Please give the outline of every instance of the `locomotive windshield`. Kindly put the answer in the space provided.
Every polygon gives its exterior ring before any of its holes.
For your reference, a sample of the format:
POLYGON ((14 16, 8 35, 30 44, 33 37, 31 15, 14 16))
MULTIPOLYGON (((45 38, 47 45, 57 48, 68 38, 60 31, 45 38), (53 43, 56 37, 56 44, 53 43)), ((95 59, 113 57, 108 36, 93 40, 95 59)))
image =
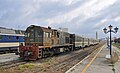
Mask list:
POLYGON ((26 44, 32 45, 33 44, 35 44, 41 46, 43 41, 42 37, 43 39, 43 31, 39 28, 41 27, 31 27, 27 29, 25 34, 25 38, 26 42, 25 40, 26 44))

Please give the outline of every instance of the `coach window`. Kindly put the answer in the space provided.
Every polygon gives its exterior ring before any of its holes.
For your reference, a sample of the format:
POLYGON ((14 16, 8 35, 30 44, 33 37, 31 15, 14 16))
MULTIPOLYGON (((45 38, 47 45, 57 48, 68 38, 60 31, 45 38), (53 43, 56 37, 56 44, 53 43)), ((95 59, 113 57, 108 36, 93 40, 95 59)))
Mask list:
POLYGON ((2 40, 3 36, 0 36, 0 40, 2 40))
POLYGON ((16 36, 16 39, 19 40, 19 36, 16 36))
POLYGON ((12 40, 12 36, 7 37, 10 39, 8 40, 12 40))

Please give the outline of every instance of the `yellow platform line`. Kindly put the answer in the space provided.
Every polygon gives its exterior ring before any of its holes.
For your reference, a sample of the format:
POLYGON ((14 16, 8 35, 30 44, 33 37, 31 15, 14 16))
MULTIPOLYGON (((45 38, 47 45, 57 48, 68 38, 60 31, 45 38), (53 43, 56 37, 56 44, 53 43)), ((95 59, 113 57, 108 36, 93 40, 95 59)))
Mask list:
POLYGON ((101 49, 99 51, 94 57, 87 65, 83 70, 82 73, 86 73, 85 72, 92 63, 96 58, 101 51, 102 51, 103 47, 101 47, 101 49))
POLYGON ((99 49, 97 49, 95 50, 90 54, 82 60, 75 65, 65 72, 65 73, 69 73, 71 71, 77 66, 83 62, 85 60, 92 54, 95 53, 93 52, 99 49))
POLYGON ((64 73, 69 73, 71 71, 77 66, 90 56, 89 54, 87 57, 86 57, 78 63, 71 68, 67 71, 64 73))

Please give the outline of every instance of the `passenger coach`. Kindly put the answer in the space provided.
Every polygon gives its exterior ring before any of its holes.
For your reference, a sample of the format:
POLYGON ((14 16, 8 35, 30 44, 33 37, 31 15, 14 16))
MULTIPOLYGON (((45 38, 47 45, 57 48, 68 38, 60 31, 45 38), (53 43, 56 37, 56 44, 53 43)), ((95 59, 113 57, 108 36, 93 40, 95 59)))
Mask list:
POLYGON ((1 53, 12 52, 16 52, 17 51, 20 44, 21 43, 25 44, 24 43, 24 35, 16 34, 6 34, 0 33, 0 51, 1 53))

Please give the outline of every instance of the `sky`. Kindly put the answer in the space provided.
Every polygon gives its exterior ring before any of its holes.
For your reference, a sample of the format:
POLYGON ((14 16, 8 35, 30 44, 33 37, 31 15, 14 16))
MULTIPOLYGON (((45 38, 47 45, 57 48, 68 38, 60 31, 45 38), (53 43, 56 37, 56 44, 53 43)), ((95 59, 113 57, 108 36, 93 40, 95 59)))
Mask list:
MULTIPOLYGON (((54 29, 61 28, 68 28, 69 32, 72 33, 73 33, 87 37, 95 38, 95 33, 98 32, 98 37, 100 38, 108 36, 108 34, 104 34, 102 29, 106 27, 108 30, 108 26, 111 25, 114 27, 112 28, 116 27, 120 28, 120 0, 0 0, 0 27, 3 27, 17 29, 25 30, 28 26, 33 25, 41 26, 46 27, 50 26, 52 28, 56 28, 54 29)), ((117 36, 118 38, 120 35, 120 31, 119 29, 118 33, 113 35, 113 37, 117 36)))

